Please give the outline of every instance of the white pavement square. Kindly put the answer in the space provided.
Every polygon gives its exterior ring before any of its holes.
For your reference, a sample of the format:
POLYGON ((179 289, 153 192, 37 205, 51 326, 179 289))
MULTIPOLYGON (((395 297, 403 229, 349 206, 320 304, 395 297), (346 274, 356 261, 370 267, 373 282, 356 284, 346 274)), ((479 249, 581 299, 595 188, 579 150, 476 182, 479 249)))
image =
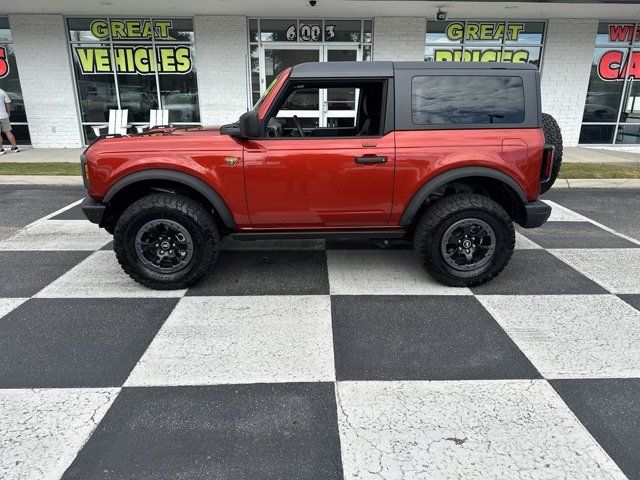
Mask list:
POLYGON ((339 382, 337 386, 338 417, 345 479, 399 479, 410 478, 433 479, 455 478, 466 479, 626 479, 621 471, 584 428, 545 380, 480 381, 384 382, 339 382))
POLYGON ((27 298, 0 298, 0 318, 1 318, 17 307, 21 304, 28 300, 27 298))
POLYGON ((552 211, 548 221, 552 222, 557 221, 583 221, 587 222, 590 221, 587 217, 575 212, 552 201, 548 200, 544 200, 544 203, 546 203, 552 207, 552 211))
POLYGON ((16 390, 0 390, 0 478, 4 480, 57 480, 64 472, 100 421, 118 394, 119 389, 68 389, 16 390))
POLYGON ((471 291, 466 288, 448 287, 437 282, 429 276, 419 263, 413 250, 328 250, 327 259, 330 288, 330 293, 340 295, 471 295, 471 291))
POLYGON ((604 287, 612 293, 621 294, 640 294, 640 249, 629 248, 606 249, 550 249, 549 252, 592 280, 604 287))
POLYGON ((94 251, 102 247, 111 241, 112 237, 97 225, 91 223, 84 220, 56 220, 54 221, 37 222, 21 230, 13 237, 0 241, 0 251, 6 250, 15 251, 94 251))
POLYGON ((335 380, 330 304, 329 296, 287 296, 186 297, 181 300, 163 326, 131 374, 126 384, 142 386, 157 385, 188 385, 244 383, 331 381, 335 380))
POLYGON ((515 249, 519 250, 523 250, 542 249, 542 247, 537 244, 523 235, 516 231, 515 236, 515 249))
POLYGON ((545 378, 627 378, 640 377, 640 312, 614 295, 572 295, 516 296, 477 296, 480 301, 545 378))
POLYGON ((147 298, 170 297, 182 297, 187 290, 153 290, 142 286, 133 281, 122 269, 118 263, 114 252, 105 250, 96 252, 39 292, 35 297, 44 298, 124 298, 128 297, 147 298))

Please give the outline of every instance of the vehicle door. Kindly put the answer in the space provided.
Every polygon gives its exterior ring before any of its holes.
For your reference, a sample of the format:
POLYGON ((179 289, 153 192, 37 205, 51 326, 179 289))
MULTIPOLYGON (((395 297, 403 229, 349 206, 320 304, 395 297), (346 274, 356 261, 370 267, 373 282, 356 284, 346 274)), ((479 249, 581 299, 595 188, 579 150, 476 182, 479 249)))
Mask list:
MULTIPOLYGON (((384 122, 386 82, 379 81, 375 88, 373 84, 360 87, 354 83, 330 86, 301 84, 287 86, 290 92, 275 105, 265 119, 264 137, 246 142, 244 156, 245 182, 249 215, 254 228, 284 228, 321 229, 327 227, 373 227, 387 225, 391 211, 395 159, 394 132, 384 133, 384 122), (332 126, 326 127, 292 116, 278 114, 282 111, 317 109, 323 90, 329 91, 326 98, 339 100, 341 109, 350 104, 357 110, 357 115, 336 119, 332 126)), ((325 108, 330 112, 333 106, 329 103, 325 108)))

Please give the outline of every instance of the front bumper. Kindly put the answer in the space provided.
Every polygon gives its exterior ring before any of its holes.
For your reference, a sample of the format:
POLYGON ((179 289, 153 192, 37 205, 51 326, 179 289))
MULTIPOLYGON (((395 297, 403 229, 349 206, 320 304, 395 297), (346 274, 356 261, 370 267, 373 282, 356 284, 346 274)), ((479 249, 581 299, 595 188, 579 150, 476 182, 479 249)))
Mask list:
POLYGON ((107 206, 97 201, 92 198, 87 196, 82 202, 81 207, 82 211, 89 221, 96 224, 100 224, 103 218, 107 206))
POLYGON ((524 207, 525 213, 524 218, 520 225, 525 228, 534 228, 542 226, 546 222, 550 215, 552 210, 551 206, 539 200, 525 204, 524 207))

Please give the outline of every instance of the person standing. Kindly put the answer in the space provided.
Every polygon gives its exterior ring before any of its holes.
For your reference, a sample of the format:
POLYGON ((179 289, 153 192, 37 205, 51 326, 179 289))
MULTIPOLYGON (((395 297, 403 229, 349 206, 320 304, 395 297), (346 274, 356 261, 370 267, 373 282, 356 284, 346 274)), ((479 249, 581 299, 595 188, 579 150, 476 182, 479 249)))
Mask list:
POLYGON ((5 154, 4 146, 2 144, 2 132, 6 136, 11 145, 11 152, 18 152, 20 151, 16 144, 15 136, 11 133, 12 127, 9 119, 11 108, 11 100, 4 90, 0 89, 0 155, 5 154))

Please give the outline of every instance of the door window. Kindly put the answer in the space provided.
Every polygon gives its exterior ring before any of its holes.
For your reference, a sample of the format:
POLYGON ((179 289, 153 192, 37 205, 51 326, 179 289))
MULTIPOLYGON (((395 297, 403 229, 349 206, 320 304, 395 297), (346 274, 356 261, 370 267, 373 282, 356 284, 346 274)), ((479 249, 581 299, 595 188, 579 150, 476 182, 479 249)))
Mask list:
POLYGON ((304 83, 298 82, 292 83, 287 87, 289 92, 279 106, 276 113, 267 121, 267 137, 333 137, 376 136, 381 135, 382 131, 384 109, 383 104, 385 81, 367 81, 323 82, 312 82, 304 83), (317 98, 325 98, 324 107, 329 124, 321 125, 306 113, 318 109, 317 98))

